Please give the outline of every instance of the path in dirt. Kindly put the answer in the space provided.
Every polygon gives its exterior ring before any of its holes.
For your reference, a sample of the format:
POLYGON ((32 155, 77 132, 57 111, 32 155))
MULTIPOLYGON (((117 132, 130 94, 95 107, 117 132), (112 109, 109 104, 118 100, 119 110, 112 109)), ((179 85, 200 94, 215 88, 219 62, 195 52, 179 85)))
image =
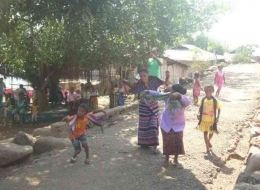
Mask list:
MULTIPOLYGON (((241 127, 252 114, 257 102, 257 90, 260 89, 260 64, 247 64, 243 65, 235 65, 225 68, 227 79, 227 83, 222 92, 223 108, 219 126, 220 134, 213 138, 213 151, 215 155, 207 155, 204 153, 205 149, 202 133, 194 129, 197 123, 196 116, 198 108, 192 105, 186 111, 187 124, 184 134, 184 143, 186 152, 186 156, 181 156, 180 161, 184 164, 184 169, 177 169, 171 166, 166 169, 161 166, 164 158, 162 154, 156 155, 151 154, 151 149, 143 150, 136 145, 137 140, 136 136, 137 134, 138 116, 136 111, 118 117, 118 123, 105 129, 104 135, 100 133, 97 128, 88 129, 88 141, 91 151, 91 157, 92 161, 90 166, 83 165, 84 157, 84 153, 80 154, 78 161, 73 165, 69 164, 68 161, 73 150, 72 147, 62 151, 55 151, 39 156, 34 156, 27 161, 7 168, 1 169, 0 174, 0 190, 18 189, 21 190, 26 189, 71 190, 69 189, 114 190, 128 189, 143 190, 157 190, 166 189, 185 190, 224 189, 226 190, 233 189, 235 181, 243 165, 243 161, 235 159, 228 160, 224 167, 219 168, 213 164, 212 160, 216 161, 218 157, 224 157, 233 152, 237 153, 241 155, 246 155, 248 148, 249 128, 241 127)), ((213 76, 206 78, 203 83, 211 83, 213 80, 213 76)), ((160 134, 160 150, 162 144, 160 134)))

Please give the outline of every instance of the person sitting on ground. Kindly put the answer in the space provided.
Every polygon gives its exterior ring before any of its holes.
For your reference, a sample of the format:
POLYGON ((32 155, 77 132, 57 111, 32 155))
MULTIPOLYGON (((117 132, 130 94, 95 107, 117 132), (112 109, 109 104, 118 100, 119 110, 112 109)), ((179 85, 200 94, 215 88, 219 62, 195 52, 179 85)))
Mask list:
POLYGON ((12 114, 14 115, 18 114, 22 114, 26 112, 28 104, 27 103, 26 99, 24 95, 24 93, 20 93, 19 96, 19 98, 20 99, 16 100, 16 107, 13 111, 12 114))

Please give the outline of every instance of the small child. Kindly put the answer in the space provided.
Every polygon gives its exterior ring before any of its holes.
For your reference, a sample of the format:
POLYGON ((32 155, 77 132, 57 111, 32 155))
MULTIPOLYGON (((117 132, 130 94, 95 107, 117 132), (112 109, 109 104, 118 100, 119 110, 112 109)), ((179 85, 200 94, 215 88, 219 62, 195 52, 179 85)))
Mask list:
POLYGON ((31 119, 33 123, 36 122, 37 122, 37 117, 38 109, 39 105, 38 107, 37 103, 35 99, 33 102, 33 105, 31 107, 31 115, 32 113, 31 119))
POLYGON ((9 92, 6 96, 6 101, 5 99, 6 107, 11 107, 11 98, 12 94, 10 93, 9 92))
POLYGON ((91 93, 90 93, 89 89, 86 89, 83 93, 83 99, 84 103, 85 103, 90 106, 89 102, 90 100, 91 93))
POLYGON ((95 90, 94 86, 92 86, 91 99, 91 110, 97 110, 98 108, 98 92, 99 91, 95 90))
POLYGON ((121 83, 120 81, 119 85, 118 96, 117 102, 117 106, 124 106, 125 102, 125 90, 126 92, 125 86, 122 81, 121 83))
POLYGON ((68 105, 68 92, 66 90, 64 100, 65 105, 68 105))
POLYGON ((225 73, 221 70, 223 70, 223 66, 218 66, 218 71, 216 72, 214 81, 218 88, 216 93, 216 97, 219 97, 219 95, 224 83, 225 83, 225 73))
POLYGON ((198 99, 200 95, 201 88, 200 79, 200 75, 198 71, 197 70, 194 74, 194 78, 193 89, 193 95, 194 105, 197 105, 198 103, 198 99))
POLYGON ((75 163, 77 155, 81 152, 81 144, 84 149, 86 155, 85 164, 89 164, 90 163, 89 156, 89 147, 87 142, 86 131, 86 127, 89 122, 89 120, 86 116, 89 111, 89 108, 87 104, 80 104, 78 108, 77 114, 73 116, 67 116, 62 120, 67 122, 69 126, 69 139, 70 139, 75 150, 73 156, 70 161, 70 163, 75 163))
POLYGON ((72 87, 71 86, 68 96, 69 109, 70 115, 75 115, 77 111, 75 107, 75 103, 76 101, 75 97, 74 88, 72 87))
POLYGON ((82 100, 82 96, 80 90, 77 90, 75 96, 75 108, 77 111, 79 104, 80 106, 80 104, 82 100))
POLYGON ((202 99, 197 117, 199 120, 198 126, 200 131, 204 132, 204 138, 206 146, 206 152, 208 153, 212 147, 212 145, 210 141, 212 138, 214 133, 218 133, 217 127, 217 123, 219 122, 220 113, 221 105, 220 101, 213 97, 214 90, 214 86, 212 85, 206 85, 204 89, 206 96, 202 99), (218 114, 217 112, 218 109, 218 114))
POLYGON ((170 73, 171 72, 167 71, 165 73, 165 89, 169 86, 170 82, 170 73))
POLYGON ((165 107, 161 115, 160 121, 160 125, 162 134, 163 142, 163 153, 166 157, 165 156, 164 166, 169 166, 169 159, 170 155, 174 155, 174 165, 178 168, 182 168, 182 166, 178 160, 178 155, 185 154, 184 148, 183 137, 183 133, 185 126, 185 118, 184 111, 185 113, 185 108, 189 106, 192 101, 185 95, 187 91, 184 87, 179 84, 174 84, 169 90, 169 88, 165 91, 170 91, 171 93, 170 97, 165 100, 165 107))

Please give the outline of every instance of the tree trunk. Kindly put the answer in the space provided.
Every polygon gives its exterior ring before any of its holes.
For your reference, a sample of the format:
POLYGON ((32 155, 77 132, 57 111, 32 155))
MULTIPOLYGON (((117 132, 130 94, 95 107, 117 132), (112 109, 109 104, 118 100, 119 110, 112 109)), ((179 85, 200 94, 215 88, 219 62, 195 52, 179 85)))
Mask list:
POLYGON ((37 101, 37 105, 39 106, 38 110, 41 111, 46 111, 48 108, 48 101, 46 93, 43 91, 38 90, 36 94, 37 101))

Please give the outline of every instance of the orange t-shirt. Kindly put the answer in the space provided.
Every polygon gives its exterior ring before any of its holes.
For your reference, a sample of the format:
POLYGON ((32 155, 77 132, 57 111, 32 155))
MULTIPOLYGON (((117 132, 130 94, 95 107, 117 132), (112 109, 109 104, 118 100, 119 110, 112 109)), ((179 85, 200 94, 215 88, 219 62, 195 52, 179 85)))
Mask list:
MULTIPOLYGON (((77 119, 75 127, 73 134, 69 134, 69 139, 77 138, 86 133, 86 128, 89 121, 87 117, 85 117, 81 119, 77 119)), ((72 121, 73 120, 75 116, 72 116, 70 117, 68 122, 72 121)))

